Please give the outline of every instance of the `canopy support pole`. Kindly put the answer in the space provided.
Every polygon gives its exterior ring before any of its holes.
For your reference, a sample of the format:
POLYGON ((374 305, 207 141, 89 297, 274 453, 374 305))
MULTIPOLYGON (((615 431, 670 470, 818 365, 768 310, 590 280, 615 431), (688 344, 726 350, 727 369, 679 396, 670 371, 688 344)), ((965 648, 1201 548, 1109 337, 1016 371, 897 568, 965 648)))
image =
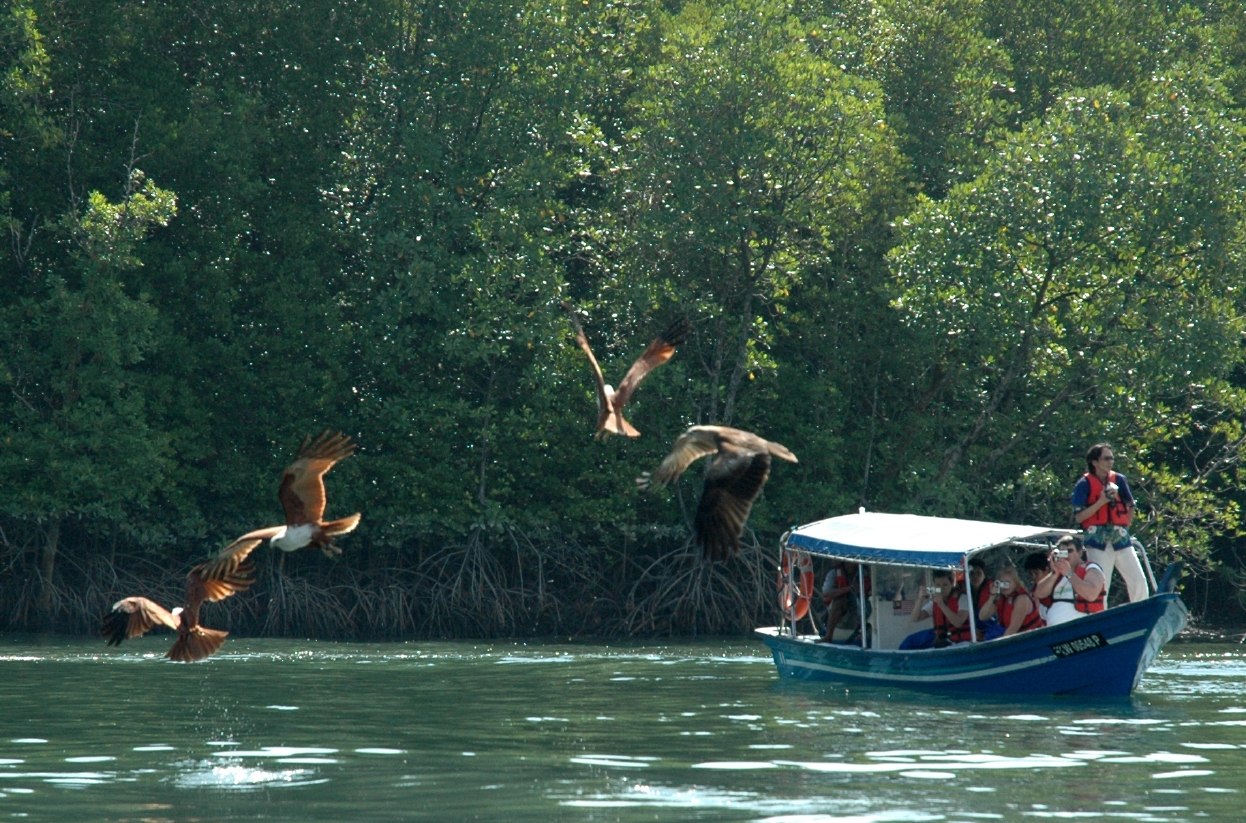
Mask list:
POLYGON ((1147 551, 1141 541, 1131 536, 1131 541, 1133 548, 1136 552, 1141 557, 1143 566, 1151 585, 1151 592, 1158 593, 1158 584, 1154 575, 1147 551))
POLYGON ((867 598, 865 594, 865 563, 857 563, 858 577, 858 591, 859 619, 860 645, 863 649, 868 648, 868 644, 867 640, 869 633, 869 628, 867 624, 867 598))
POLYGON ((962 568, 964 576, 965 587, 965 595, 967 602, 969 615, 968 620, 970 624, 971 642, 977 644, 978 638, 976 629, 977 615, 977 606, 973 591, 972 582, 970 574, 969 557, 967 553, 962 560, 962 568))

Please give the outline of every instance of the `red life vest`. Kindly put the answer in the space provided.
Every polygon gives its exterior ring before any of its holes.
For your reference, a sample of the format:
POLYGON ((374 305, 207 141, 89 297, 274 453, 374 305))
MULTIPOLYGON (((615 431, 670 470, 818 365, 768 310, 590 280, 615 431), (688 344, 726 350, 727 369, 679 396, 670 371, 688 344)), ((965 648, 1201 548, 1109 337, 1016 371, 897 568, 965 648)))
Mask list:
MULTIPOLYGON (((1132 517, 1132 508, 1128 503, 1118 498, 1117 502, 1109 502, 1080 523, 1085 527, 1100 525, 1113 525, 1126 527, 1130 525, 1132 517)), ((1088 472, 1083 475, 1088 481, 1087 507, 1098 500, 1103 492, 1103 484, 1094 473, 1088 472)), ((1116 483, 1118 474, 1114 471, 1110 471, 1108 475, 1108 482, 1116 483)))
MULTIPOLYGON (((952 625, 938 604, 932 603, 932 619, 936 637, 946 636, 948 643, 955 643, 965 642, 971 640, 970 627, 970 616, 959 626, 952 625)), ((959 611, 959 598, 963 593, 958 590, 956 594, 946 597, 944 601, 949 611, 955 613, 959 611)))
MULTIPOLYGON (((1072 602, 1076 610, 1083 613, 1095 613, 1104 611, 1106 604, 1106 591, 1093 600, 1087 600, 1074 591, 1074 598, 1050 598, 1051 603, 1058 602, 1072 602)), ((1102 573, 1102 568, 1093 563, 1076 568, 1075 574, 1084 581, 1088 568, 1092 565, 1102 573)))
POLYGON ((1038 604, 1029 591, 1017 591, 1007 595, 1000 595, 1001 601, 998 611, 1000 622, 1006 630, 1011 624, 1016 598, 1023 596, 1029 600, 1032 607, 1024 619, 1019 631, 1026 631, 1043 626, 1044 622, 1041 616, 1038 604))
POLYGON ((977 619, 980 614, 982 609, 990 600, 992 596, 991 588, 993 581, 988 578, 984 578, 982 585, 978 587, 976 600, 977 612, 974 616, 977 619))
MULTIPOLYGON (((859 587, 858 569, 854 569, 850 572, 846 570, 841 566, 836 569, 836 574, 833 588, 842 588, 847 587, 856 593, 859 587)), ((872 593, 872 578, 868 568, 864 576, 865 590, 865 595, 868 596, 872 593)))

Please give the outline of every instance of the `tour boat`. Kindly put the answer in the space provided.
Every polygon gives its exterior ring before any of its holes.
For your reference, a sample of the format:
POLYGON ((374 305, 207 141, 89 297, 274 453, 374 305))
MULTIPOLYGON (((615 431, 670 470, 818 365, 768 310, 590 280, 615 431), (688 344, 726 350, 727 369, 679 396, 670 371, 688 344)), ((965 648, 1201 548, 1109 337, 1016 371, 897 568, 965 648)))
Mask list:
POLYGON ((1053 695, 1120 696, 1132 693, 1164 645, 1184 628, 1189 613, 1175 590, 1180 564, 1171 564, 1157 584, 1145 554, 1141 553, 1153 593, 1143 600, 1121 604, 1062 623, 983 641, 974 626, 972 641, 938 648, 902 650, 898 647, 907 635, 932 623, 910 620, 917 590, 933 569, 949 569, 969 579, 969 559, 980 555, 989 568, 1005 555, 1022 569, 1020 554, 1047 550, 1071 530, 915 515, 860 512, 806 524, 785 534, 780 551, 784 569, 792 568, 793 576, 782 580, 789 594, 780 625, 754 630, 771 651, 781 678, 863 686, 978 695, 1053 695), (835 642, 822 642, 815 622, 812 634, 800 634, 799 626, 822 610, 819 592, 810 588, 814 557, 856 562, 859 587, 864 591, 867 572, 871 584, 868 596, 860 598, 854 628, 838 630, 835 642))

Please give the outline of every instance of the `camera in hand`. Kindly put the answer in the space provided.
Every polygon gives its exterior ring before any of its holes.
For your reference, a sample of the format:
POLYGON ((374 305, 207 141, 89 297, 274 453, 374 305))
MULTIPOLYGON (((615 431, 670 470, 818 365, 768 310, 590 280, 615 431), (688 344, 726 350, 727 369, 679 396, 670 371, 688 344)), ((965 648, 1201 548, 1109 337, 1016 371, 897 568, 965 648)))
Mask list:
POLYGON ((1063 548, 1056 548, 1052 550, 1052 555, 1054 559, 1066 559, 1068 556, 1068 550, 1063 548))
POLYGON ((942 594, 942 587, 938 586, 931 586, 927 589, 929 596, 938 596, 942 594))
POLYGON ((1011 589, 1011 582, 1004 580, 997 580, 992 583, 992 591, 995 593, 1003 593, 1011 589))
POLYGON ((1105 486, 1105 491, 1108 497, 1115 499, 1117 497, 1119 488, 1117 484, 1110 482, 1105 486))

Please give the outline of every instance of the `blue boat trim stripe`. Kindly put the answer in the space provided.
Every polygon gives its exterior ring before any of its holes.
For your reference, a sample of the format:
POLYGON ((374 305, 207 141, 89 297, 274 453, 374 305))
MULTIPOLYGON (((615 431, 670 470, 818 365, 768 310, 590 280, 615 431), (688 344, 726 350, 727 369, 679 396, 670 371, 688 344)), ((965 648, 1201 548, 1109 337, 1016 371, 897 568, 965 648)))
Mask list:
MULTIPOLYGON (((982 669, 977 669, 956 673, 941 673, 929 675, 910 675, 892 672, 878 673, 803 661, 792 661, 783 653, 784 664, 790 667, 821 671, 862 680, 873 680, 881 682, 949 682, 979 679, 990 676, 1015 672, 1051 663, 1058 659, 1056 654, 1032 658, 1016 663, 982 669)), ((1149 630, 1137 630, 1111 639, 1108 645, 1118 644, 1144 637, 1149 634, 1149 630)), ((875 654, 886 654, 881 651, 875 654)))

